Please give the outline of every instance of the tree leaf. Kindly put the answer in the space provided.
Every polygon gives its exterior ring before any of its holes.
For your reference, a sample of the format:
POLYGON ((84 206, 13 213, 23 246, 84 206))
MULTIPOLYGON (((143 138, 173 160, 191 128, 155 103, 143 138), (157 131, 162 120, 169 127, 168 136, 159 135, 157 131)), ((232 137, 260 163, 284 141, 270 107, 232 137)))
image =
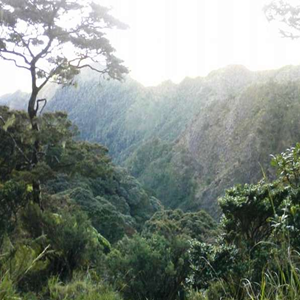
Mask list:
POLYGON ((5 131, 9 130, 7 129, 12 126, 15 122, 16 118, 14 114, 5 122, 5 124, 3 126, 3 130, 5 131))

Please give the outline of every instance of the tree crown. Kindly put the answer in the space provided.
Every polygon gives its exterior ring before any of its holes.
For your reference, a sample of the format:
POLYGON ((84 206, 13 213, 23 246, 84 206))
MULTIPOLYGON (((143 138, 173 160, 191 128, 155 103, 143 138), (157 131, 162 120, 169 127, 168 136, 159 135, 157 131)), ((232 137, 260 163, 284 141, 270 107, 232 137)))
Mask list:
POLYGON ((92 1, 58 0, 0 0, 0 23, 2 28, 0 38, 0 57, 5 60, 14 62, 17 67, 29 70, 32 76, 32 82, 39 90, 50 80, 60 84, 72 83, 74 76, 79 73, 81 69, 88 68, 115 79, 121 79, 123 74, 129 71, 122 65, 122 61, 114 55, 115 50, 106 37, 107 30, 111 28, 124 29, 125 25, 110 15, 108 8, 103 7, 92 1))

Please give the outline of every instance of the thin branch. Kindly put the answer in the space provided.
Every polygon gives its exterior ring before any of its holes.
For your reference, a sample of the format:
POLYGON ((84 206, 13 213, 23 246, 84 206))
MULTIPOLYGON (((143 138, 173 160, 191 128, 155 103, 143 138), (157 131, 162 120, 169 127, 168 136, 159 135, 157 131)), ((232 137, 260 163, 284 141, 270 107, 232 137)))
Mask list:
POLYGON ((51 246, 50 243, 36 258, 32 261, 30 265, 25 271, 22 275, 17 278, 17 282, 20 282, 29 271, 33 268, 36 263, 37 262, 41 259, 46 255, 48 250, 51 246))
POLYGON ((63 64, 64 62, 60 64, 52 71, 50 71, 49 75, 46 77, 44 81, 38 88, 39 92, 42 89, 53 76, 57 74, 56 73, 63 64))
POLYGON ((0 56, 3 60, 10 61, 14 62, 15 66, 19 68, 25 69, 30 71, 30 68, 25 66, 19 65, 16 60, 12 58, 8 58, 2 55, 0 51, 0 56))
MULTIPOLYGON (((50 71, 49 75, 46 77, 44 81, 38 88, 39 91, 43 88, 54 75, 56 75, 58 70, 62 67, 65 62, 63 61, 62 63, 57 66, 54 70, 50 71)), ((72 60, 69 61, 69 67, 70 66, 77 68, 79 67, 75 66, 74 66, 70 64, 70 63, 75 61, 78 60, 79 60, 79 61, 78 65, 83 59, 89 58, 85 56, 85 57, 76 58, 72 60)))
POLYGON ((27 59, 26 56, 20 53, 15 51, 11 51, 6 49, 1 49, 0 52, 1 54, 1 52, 14 55, 18 56, 24 59, 25 63, 29 65, 30 65, 30 63, 27 59))
POLYGON ((26 43, 24 40, 22 35, 13 28, 13 32, 18 35, 21 40, 23 44, 26 48, 33 59, 34 56, 29 46, 29 43, 26 43))
POLYGON ((50 72, 46 71, 40 67, 35 66, 37 67, 36 68, 37 70, 42 72, 46 75, 49 75, 49 73, 50 72))
POLYGON ((36 114, 38 112, 39 108, 39 104, 40 102, 44 102, 44 104, 40 112, 41 115, 42 113, 42 112, 45 107, 47 103, 47 99, 45 98, 41 99, 38 99, 37 101, 36 114))
POLYGON ((70 66, 71 66, 78 69, 89 68, 94 71, 102 74, 104 74, 108 71, 106 69, 102 70, 100 70, 91 66, 92 65, 87 64, 80 66, 75 66, 70 64, 70 66))
POLYGON ((53 38, 49 38, 49 40, 45 48, 38 54, 34 57, 31 63, 35 64, 40 58, 44 57, 44 55, 46 55, 51 46, 52 42, 53 42, 53 38))
POLYGON ((71 63, 76 61, 78 60, 77 66, 75 66, 75 67, 79 67, 81 62, 86 59, 90 57, 86 55, 82 56, 84 55, 81 56, 68 61, 68 65, 71 66, 73 66, 74 67, 71 63))

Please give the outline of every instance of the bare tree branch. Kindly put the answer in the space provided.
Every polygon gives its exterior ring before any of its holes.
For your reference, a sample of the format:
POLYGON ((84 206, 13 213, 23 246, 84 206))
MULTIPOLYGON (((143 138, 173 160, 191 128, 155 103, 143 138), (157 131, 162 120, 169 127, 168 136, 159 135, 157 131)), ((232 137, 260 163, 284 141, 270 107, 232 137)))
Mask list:
POLYGON ((62 63, 58 65, 55 69, 50 72, 48 76, 47 76, 43 82, 38 88, 39 91, 44 87, 53 76, 57 74, 57 72, 61 67, 64 64, 62 63))
POLYGON ((0 57, 4 60, 9 61, 15 62, 14 63, 16 67, 28 70, 30 70, 30 68, 25 66, 19 65, 16 60, 12 58, 8 58, 2 55, 1 51, 0 53, 0 57))
POLYGON ((32 58, 34 57, 34 55, 31 50, 29 46, 29 42, 27 43, 25 42, 22 35, 13 28, 13 32, 17 35, 18 35, 26 49, 27 49, 29 53, 32 58))
POLYGON ((36 114, 38 112, 39 108, 39 104, 40 102, 44 102, 44 104, 40 112, 41 115, 42 113, 42 112, 45 107, 47 103, 47 99, 45 98, 41 99, 38 99, 37 101, 36 114))
POLYGON ((71 66, 78 69, 89 68, 94 71, 98 73, 104 74, 108 71, 106 69, 102 70, 100 70, 94 67, 89 64, 87 64, 79 66, 75 66, 70 64, 70 66, 71 66))

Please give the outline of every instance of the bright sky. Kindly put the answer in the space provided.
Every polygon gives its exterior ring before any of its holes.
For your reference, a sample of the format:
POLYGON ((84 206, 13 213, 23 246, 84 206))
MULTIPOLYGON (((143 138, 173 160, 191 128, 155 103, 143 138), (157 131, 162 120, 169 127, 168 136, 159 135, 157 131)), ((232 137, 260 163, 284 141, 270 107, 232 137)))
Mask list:
MULTIPOLYGON (((146 85, 156 85, 162 81, 170 79, 176 83, 187 77, 206 76, 211 71, 232 64, 241 64, 252 70, 274 69, 291 64, 300 64, 300 40, 291 41, 280 37, 276 24, 268 23, 262 11, 262 6, 269 0, 98 0, 103 6, 112 6, 112 14, 131 27, 125 31, 113 31, 109 37, 113 45, 117 50, 117 55, 125 61, 125 65, 131 70, 131 77, 146 85)), ((0 94, 11 92, 17 89, 26 89, 29 83, 29 74, 15 68, 13 64, 0 62, 0 94)))

